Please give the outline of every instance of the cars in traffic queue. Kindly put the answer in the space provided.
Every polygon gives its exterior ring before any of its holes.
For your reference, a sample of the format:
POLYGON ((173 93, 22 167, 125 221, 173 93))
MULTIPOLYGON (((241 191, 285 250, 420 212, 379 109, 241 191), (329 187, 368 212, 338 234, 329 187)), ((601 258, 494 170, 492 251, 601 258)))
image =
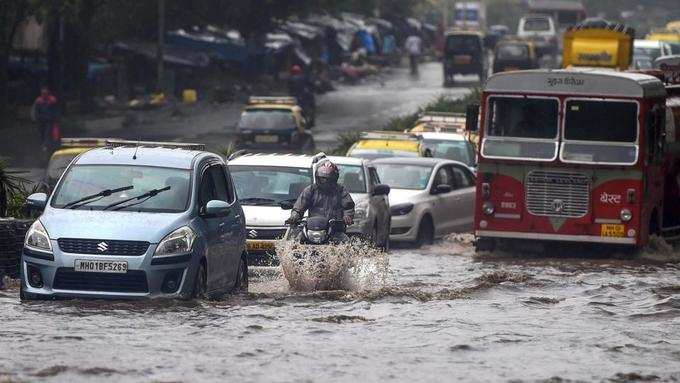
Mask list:
POLYGON ((627 70, 631 66, 633 55, 633 43, 635 36, 635 30, 622 24, 608 22, 600 19, 580 23, 569 28, 563 36, 562 68, 579 67, 597 67, 621 70, 627 70))
POLYGON ((50 198, 44 192, 28 196, 27 204, 30 209, 45 209, 26 234, 21 262, 21 280, 20 295, 23 300, 60 297, 127 298, 163 296, 184 298, 219 295, 247 287, 247 266, 245 262, 245 219, 224 161, 216 155, 204 151, 203 145, 135 142, 108 142, 106 147, 89 150, 75 158, 63 174, 50 198))
POLYGON ((558 51, 558 34, 555 23, 552 17, 544 14, 532 14, 520 18, 517 31, 517 37, 520 39, 530 41, 534 44, 536 53, 539 57, 545 55, 555 55, 558 51))
MULTIPOLYGON (((335 164, 339 170, 339 184, 343 185, 350 194, 355 204, 355 212, 354 223, 346 228, 346 233, 351 236, 358 236, 365 240, 369 241, 375 246, 387 251, 390 247, 390 230, 391 220, 389 199, 390 187, 382 183, 375 167, 366 159, 346 157, 329 156, 324 158, 335 164)), ((315 166, 320 165, 325 159, 321 159, 315 166)))
POLYGON ((251 97, 244 108, 236 127, 237 136, 235 142, 235 149, 252 149, 262 151, 285 153, 286 152, 304 153, 314 151, 315 143, 302 110, 294 97, 251 97))
POLYGON ((45 173, 38 186, 38 190, 46 193, 50 193, 65 170, 74 158, 83 153, 93 148, 105 146, 107 138, 62 138, 58 149, 54 151, 49 160, 45 173))
POLYGON ((473 228, 475 192, 475 176, 467 165, 459 162, 433 158, 385 158, 372 161, 382 182, 391 187, 389 198, 391 215, 391 233, 390 237, 391 241, 413 242, 420 244, 427 244, 438 238, 453 232, 470 232, 473 228))
POLYGON ((653 64, 653 67, 661 71, 662 75, 662 79, 665 84, 672 85, 676 85, 680 84, 680 53, 679 55, 663 56, 656 59, 653 64))
POLYGON ((517 40, 508 40, 501 40, 496 46, 494 52, 493 69, 493 73, 508 71, 538 69, 539 65, 537 54, 533 43, 529 41, 517 40))
POLYGON ((312 171, 314 157, 307 155, 283 154, 245 154, 229 159, 228 166, 233 177, 237 195, 245 213, 246 225, 248 261, 252 264, 271 264, 276 262, 275 251, 276 242, 283 237, 287 229, 285 222, 290 216, 290 210, 300 194, 305 188, 313 183, 312 171))
MULTIPOLYGON (((475 214, 476 247, 479 251, 521 241, 598 243, 640 247, 646 245, 653 234, 671 237, 680 234, 680 211, 678 181, 680 170, 680 136, 677 132, 680 99, 655 76, 591 68, 547 71, 543 70, 499 73, 491 77, 482 92, 480 146, 475 214)), ((472 107, 467 118, 469 129, 476 128, 479 109, 472 107)))
POLYGON ((480 81, 484 81, 486 77, 487 65, 487 58, 482 34, 474 31, 450 31, 445 34, 445 42, 443 59, 444 79, 444 86, 454 86, 456 74, 466 75, 473 74, 478 76, 480 81))
POLYGON ((353 144, 347 152, 345 156, 357 158, 372 159, 387 157, 418 157, 423 155, 418 138, 414 134, 395 132, 384 132, 376 131, 374 132, 363 132, 358 141, 353 144))
POLYGON ((650 57, 652 61, 662 56, 673 55, 671 46, 668 42, 656 40, 650 40, 634 39, 634 54, 639 55, 646 55, 650 57))
POLYGON ((414 127, 410 131, 410 133, 416 135, 420 140, 421 149, 426 157, 444 158, 464 163, 474 170, 476 166, 476 146, 477 138, 476 134, 468 131, 465 128, 466 121, 465 114, 460 113, 425 112, 417 121, 414 127))

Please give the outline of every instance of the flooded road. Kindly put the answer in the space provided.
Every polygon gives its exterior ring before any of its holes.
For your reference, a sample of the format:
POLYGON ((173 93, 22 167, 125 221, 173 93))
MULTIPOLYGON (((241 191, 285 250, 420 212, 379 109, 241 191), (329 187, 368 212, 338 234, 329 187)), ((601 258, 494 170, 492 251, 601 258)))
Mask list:
POLYGON ((243 381, 305 382, 350 381, 549 381, 572 380, 595 381, 680 381, 680 280, 679 251, 615 257, 549 258, 493 254, 475 256, 468 239, 443 241, 423 250, 399 249, 389 255, 389 274, 383 285, 370 290, 292 293, 276 268, 252 268, 250 292, 217 302, 130 302, 74 301, 19 303, 17 288, 0 292, 0 381, 243 381))

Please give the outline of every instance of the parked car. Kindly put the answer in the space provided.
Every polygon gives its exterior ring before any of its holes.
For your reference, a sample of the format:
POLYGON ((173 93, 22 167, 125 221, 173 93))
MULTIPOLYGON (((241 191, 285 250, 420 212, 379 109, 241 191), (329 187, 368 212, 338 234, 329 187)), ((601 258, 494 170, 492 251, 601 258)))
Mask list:
POLYGON ((474 215, 475 187, 475 177, 471 170, 463 163, 448 160, 431 158, 386 158, 373 161, 381 181, 390 186, 391 236, 391 241, 402 241, 415 242, 420 245, 430 243, 435 239, 453 232, 468 232, 472 230, 474 215))
POLYGON ((354 224, 348 227, 346 233, 351 236, 356 235, 370 241, 376 246, 388 251, 390 246, 390 223, 391 225, 389 198, 390 186, 380 183, 380 178, 375 167, 367 160, 347 157, 336 157, 332 156, 326 158, 338 166, 340 174, 339 181, 350 193, 355 203, 355 215, 354 224))
POLYGON ((243 110, 236 128, 237 136, 235 145, 236 149, 257 149, 262 151, 308 153, 314 150, 315 144, 302 110, 294 97, 251 97, 243 110))
POLYGON ((494 52, 494 56, 493 73, 503 72, 504 71, 522 70, 539 69, 539 64, 534 45, 532 42, 519 40, 506 40, 498 43, 494 52))
POLYGON ((536 52, 539 57, 547 54, 552 55, 556 55, 559 49, 559 44, 557 31, 552 17, 545 15, 538 14, 534 15, 528 15, 521 18, 518 25, 517 36, 521 39, 533 42, 536 48, 536 52))
POLYGON ((652 62, 658 58, 662 56, 671 55, 672 51, 671 46, 667 42, 655 40, 648 40, 634 39, 634 56, 649 56, 652 62))
POLYGON ((69 165, 50 198, 44 192, 30 195, 26 204, 32 209, 44 209, 38 220, 30 227, 25 239, 21 263, 21 300, 51 297, 131 298, 164 296, 184 298, 219 295, 247 287, 248 279, 245 255, 245 219, 224 161, 216 155, 204 151, 202 145, 127 142, 121 141, 82 153, 69 165))
POLYGON ((49 194, 53 190, 56 183, 73 159, 79 155, 93 148, 105 146, 107 140, 112 140, 103 138, 62 138, 60 142, 60 146, 51 156, 45 174, 40 182, 38 186, 39 190, 49 194))
POLYGON ((271 264, 276 262, 275 255, 275 249, 276 241, 282 238, 286 231, 287 227, 284 222, 290 217, 290 209, 302 191, 313 182, 312 175, 313 157, 308 155, 278 154, 245 154, 229 159, 228 165, 233 178, 237 194, 245 212, 246 223, 248 261, 252 264, 271 264))
POLYGON ((359 140, 352 145, 345 155, 348 157, 371 159, 390 157, 418 157, 422 155, 420 144, 416 136, 408 133, 390 132, 364 132, 359 140))
POLYGON ((454 83, 454 76, 457 74, 477 74, 481 82, 486 79, 487 67, 487 57, 482 36, 479 32, 465 31, 455 31, 446 33, 443 63, 444 73, 444 86, 452 86, 454 83))

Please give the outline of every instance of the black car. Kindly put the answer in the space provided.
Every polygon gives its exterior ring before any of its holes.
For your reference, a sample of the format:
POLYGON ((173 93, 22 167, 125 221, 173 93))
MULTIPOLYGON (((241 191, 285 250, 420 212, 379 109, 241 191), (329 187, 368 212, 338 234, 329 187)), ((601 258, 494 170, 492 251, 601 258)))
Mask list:
POLYGON ((444 52, 444 82, 446 87, 454 84, 454 75, 459 74, 475 74, 479 76, 480 81, 484 81, 486 77, 486 55, 484 47, 484 42, 481 34, 474 32, 456 31, 447 34, 444 52))

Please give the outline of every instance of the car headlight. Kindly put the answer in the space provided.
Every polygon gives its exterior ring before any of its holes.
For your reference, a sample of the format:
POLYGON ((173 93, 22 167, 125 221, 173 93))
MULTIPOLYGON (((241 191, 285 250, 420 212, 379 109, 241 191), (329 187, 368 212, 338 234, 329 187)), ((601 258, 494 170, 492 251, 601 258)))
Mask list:
POLYGON ((410 203, 403 203, 405 204, 401 204, 395 205, 390 207, 390 211, 392 216, 397 216, 406 215, 410 213, 413 209, 414 208, 414 204, 410 203))
POLYGON ((628 209, 625 208, 621 210, 620 214, 620 218, 623 222, 627 222, 631 220, 632 218, 632 212, 628 209))
POLYGON ((154 257, 159 257, 180 255, 190 253, 192 250, 193 243, 196 237, 196 233, 191 228, 184 226, 167 235, 159 244, 154 254, 154 257))
POLYGON ((52 247, 49 239, 49 235, 40 221, 36 220, 31 226, 28 231, 26 235, 24 243, 25 247, 33 250, 42 251, 52 251, 52 247))
POLYGON ((306 232, 307 238, 308 238, 310 242, 317 243, 322 243, 325 239, 328 231, 324 230, 319 231, 313 230, 307 230, 306 232))
POLYGON ((487 201, 483 203, 482 208, 482 212, 486 215, 491 215, 494 213, 495 209, 493 203, 489 202, 491 201, 487 201))

